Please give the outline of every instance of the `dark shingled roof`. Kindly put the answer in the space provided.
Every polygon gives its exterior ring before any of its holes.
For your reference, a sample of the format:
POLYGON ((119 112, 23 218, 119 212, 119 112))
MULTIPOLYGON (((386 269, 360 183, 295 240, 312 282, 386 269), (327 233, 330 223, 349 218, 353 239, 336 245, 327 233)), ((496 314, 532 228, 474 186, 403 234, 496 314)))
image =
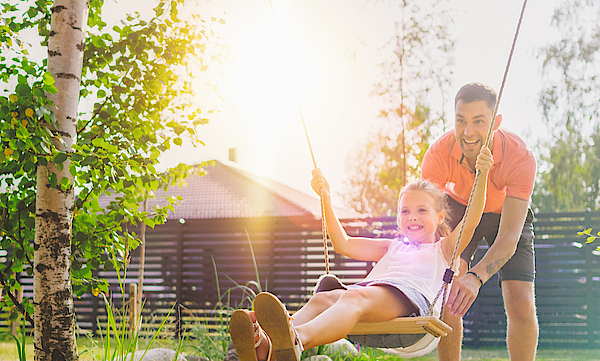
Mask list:
MULTIPOLYGON (((318 197, 306 194, 272 180, 242 170, 234 166, 215 161, 215 165, 205 167, 207 175, 203 176, 192 175, 186 179, 187 185, 181 187, 171 186, 167 192, 160 190, 156 192, 156 197, 147 201, 149 209, 155 205, 167 205, 166 196, 180 196, 184 199, 175 208, 175 212, 169 212, 168 219, 213 219, 236 218, 275 217, 304 217, 308 216, 320 218, 320 202, 318 197)), ((335 208, 338 218, 345 219, 361 218, 360 214, 351 210, 335 208)))

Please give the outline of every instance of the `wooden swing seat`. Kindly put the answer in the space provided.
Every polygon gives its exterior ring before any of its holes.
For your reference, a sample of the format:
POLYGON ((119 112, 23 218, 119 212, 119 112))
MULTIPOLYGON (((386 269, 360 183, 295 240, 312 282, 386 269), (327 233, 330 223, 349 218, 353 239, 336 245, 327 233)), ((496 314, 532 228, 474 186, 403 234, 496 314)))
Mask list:
MULTIPOLYGON (((356 324, 349 334, 350 335, 392 334, 413 334, 428 333, 437 338, 445 336, 453 329, 435 316, 420 316, 418 317, 399 317, 390 321, 382 322, 360 322, 356 324)), ((338 289, 348 289, 335 275, 328 273, 320 276, 315 287, 314 292, 316 293, 338 289)))
POLYGON ((419 317, 400 317, 390 321, 384 322, 375 322, 371 323, 365 322, 360 322, 356 324, 349 334, 350 335, 383 334, 404 334, 429 333, 436 337, 440 337, 447 336, 448 333, 452 331, 451 327, 436 317, 432 316, 423 316, 419 317))

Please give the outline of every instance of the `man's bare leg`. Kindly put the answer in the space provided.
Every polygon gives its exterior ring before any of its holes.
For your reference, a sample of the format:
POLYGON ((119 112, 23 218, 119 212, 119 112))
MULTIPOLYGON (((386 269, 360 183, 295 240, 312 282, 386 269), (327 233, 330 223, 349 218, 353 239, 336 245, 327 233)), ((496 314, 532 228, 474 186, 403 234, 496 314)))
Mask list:
POLYGON ((534 360, 536 355, 539 333, 539 328, 536 310, 534 282, 514 281, 502 281, 502 291, 507 317, 507 344, 510 357, 512 361, 527 361, 534 360))
POLYGON ((437 348, 438 360, 443 361, 459 361, 461 357, 461 353, 463 330, 462 317, 452 316, 445 312, 445 316, 441 319, 453 329, 447 336, 441 338, 437 348))

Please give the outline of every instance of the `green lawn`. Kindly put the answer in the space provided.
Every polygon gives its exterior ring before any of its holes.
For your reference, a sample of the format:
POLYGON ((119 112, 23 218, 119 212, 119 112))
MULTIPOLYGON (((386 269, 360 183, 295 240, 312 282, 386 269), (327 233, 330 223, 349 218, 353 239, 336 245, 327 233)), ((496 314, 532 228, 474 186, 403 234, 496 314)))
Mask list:
MULTIPOLYGON (((540 349, 537 354, 536 360, 544 361, 567 360, 600 360, 600 350, 576 350, 554 349, 540 349)), ((464 348, 462 352, 462 356, 461 360, 496 361, 510 360, 506 349, 498 348, 486 348, 474 349, 464 348)), ((428 355, 418 358, 411 359, 409 360, 422 361, 434 361, 438 360, 436 351, 435 351, 428 355)), ((393 358, 384 358, 387 360, 398 360, 401 358, 393 358)))
MULTIPOLYGON (((103 344, 101 339, 93 340, 82 338, 78 341, 78 350, 80 354, 80 361, 85 361, 104 360, 104 351, 103 344)), ((18 361, 18 354, 14 341, 5 340, 0 342, 0 361, 18 361)), ((152 348, 161 347, 176 349, 176 343, 173 341, 155 340, 152 348)), ((34 356, 33 339, 29 338, 26 345, 26 352, 27 360, 33 360, 34 356)), ((144 349, 148 342, 147 340, 143 339, 139 343, 139 349, 144 349)), ((196 352, 191 352, 194 350, 188 347, 187 347, 183 351, 184 353, 195 354, 199 354, 196 352)), ((113 341, 111 347, 115 346, 113 341)))
MULTIPOLYGON (((600 360, 600 350, 575 350, 553 349, 540 349, 536 360, 542 360, 546 361, 555 360, 600 360)), ((473 360, 490 361, 509 360, 507 351, 504 349, 494 348, 476 349, 478 350, 464 348, 462 356, 462 360, 473 360)), ((78 343, 79 352, 84 352, 80 358, 81 361, 94 360, 102 360, 103 351, 101 341, 91 341, 85 339, 78 343)), ((9 361, 18 360, 15 344, 7 340, 0 342, 0 361, 9 361)), ((417 361, 428 361, 437 360, 436 351, 427 356, 411 359, 417 361)), ((174 342, 167 342, 158 340, 153 347, 174 347, 174 342)), ((33 347, 30 340, 28 340, 27 349, 27 360, 33 360, 33 347)), ((388 355, 378 356, 377 359, 392 361, 401 359, 388 355)), ((198 354, 193 347, 184 347, 184 352, 188 354, 198 354)), ((187 341, 186 345, 192 345, 192 341, 187 341)), ((366 360, 369 358, 365 357, 360 359, 366 360)))

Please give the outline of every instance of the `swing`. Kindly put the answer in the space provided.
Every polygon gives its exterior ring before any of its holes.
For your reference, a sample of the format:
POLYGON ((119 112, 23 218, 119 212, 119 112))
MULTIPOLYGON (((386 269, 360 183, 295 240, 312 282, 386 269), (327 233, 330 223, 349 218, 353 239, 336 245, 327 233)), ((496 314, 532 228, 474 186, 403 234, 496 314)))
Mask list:
MULTIPOLYGON (((453 277, 453 267, 463 230, 462 226, 454 250, 451 263, 444 276, 444 282, 434 301, 430 306, 426 316, 408 317, 401 317, 385 322, 358 322, 347 335, 348 340, 370 347, 375 347, 387 353, 409 358, 423 356, 436 349, 441 337, 448 335, 453 329, 440 319, 440 315, 434 314, 434 307, 441 293, 444 292, 444 301, 447 288, 453 277)), ((314 293, 346 288, 344 284, 334 275, 329 272, 329 263, 326 227, 324 221, 322 227, 326 273, 320 276, 314 289, 314 293)), ((322 219, 324 219, 323 201, 322 206, 322 219)), ((443 300, 441 314, 443 314, 444 302, 443 300)), ((477 183, 478 171, 475 182, 477 183)), ((467 208, 465 215, 469 212, 467 208)))
MULTIPOLYGON (((463 222, 456 241, 450 264, 446 270, 443 279, 443 283, 435 298, 430 305, 426 316, 408 317, 399 317, 393 320, 385 322, 358 322, 348 334, 350 339, 359 336, 363 338, 368 342, 361 342, 364 346, 376 347, 385 352, 408 358, 426 355, 435 349, 441 338, 448 335, 453 329, 441 320, 444 310, 448 285, 452 282, 454 274, 454 264, 458 257, 457 253, 464 229, 464 222, 463 222), (435 314, 434 307, 441 297, 441 309, 439 315, 435 314), (369 345, 369 336, 373 336, 379 339, 376 344, 369 345)), ((346 288, 344 284, 334 275, 330 273, 324 203, 322 193, 320 195, 323 243, 326 273, 321 275, 314 288, 314 293, 346 288)), ((528 0, 524 0, 498 96, 493 112, 484 147, 488 146, 492 137, 499 104, 501 99, 526 6, 528 0)), ((298 109, 307 141, 314 168, 318 169, 297 94, 295 94, 298 109)), ((477 170, 474 182, 463 219, 465 219, 469 211, 473 195, 480 176, 481 171, 477 170)), ((279 32, 275 11, 271 0, 269 0, 276 26, 279 32)), ((291 76, 291 72, 286 58, 286 63, 291 76)))

